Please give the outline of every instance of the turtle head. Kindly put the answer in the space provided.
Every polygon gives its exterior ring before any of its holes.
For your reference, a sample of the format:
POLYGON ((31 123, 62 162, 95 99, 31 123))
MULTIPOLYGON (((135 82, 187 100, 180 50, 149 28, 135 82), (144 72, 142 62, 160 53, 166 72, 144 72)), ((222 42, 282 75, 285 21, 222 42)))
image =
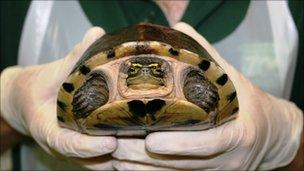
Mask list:
POLYGON ((132 62, 128 70, 127 74, 128 76, 126 80, 127 84, 128 87, 134 89, 154 89, 159 88, 159 87, 164 85, 164 71, 161 67, 161 63, 159 63, 151 61, 152 62, 147 63, 137 62, 132 62))
POLYGON ((120 72, 125 76, 119 80, 123 81, 127 89, 136 90, 140 90, 144 91, 155 90, 165 86, 168 84, 168 78, 170 74, 170 67, 169 63, 165 60, 151 55, 137 55, 139 56, 134 56, 124 61, 122 65, 121 64, 121 68, 120 72))

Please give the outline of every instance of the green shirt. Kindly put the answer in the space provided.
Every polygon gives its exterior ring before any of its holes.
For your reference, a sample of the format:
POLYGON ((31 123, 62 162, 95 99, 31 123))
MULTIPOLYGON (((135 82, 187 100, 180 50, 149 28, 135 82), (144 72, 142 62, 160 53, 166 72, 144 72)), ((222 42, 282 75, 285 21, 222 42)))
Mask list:
MULTIPOLYGON (((80 1, 82 8, 93 25, 98 25, 105 29, 106 33, 119 28, 124 27, 142 22, 146 22, 168 26, 169 24, 160 8, 152 0, 139 0, 127 1, 116 0, 112 1, 80 1)), ((199 1, 190 1, 182 18, 181 21, 188 23, 193 27, 209 41, 212 43, 222 39, 234 30, 244 18, 250 2, 248 0, 240 1, 234 1, 228 2, 223 0, 205 1, 199 1)))

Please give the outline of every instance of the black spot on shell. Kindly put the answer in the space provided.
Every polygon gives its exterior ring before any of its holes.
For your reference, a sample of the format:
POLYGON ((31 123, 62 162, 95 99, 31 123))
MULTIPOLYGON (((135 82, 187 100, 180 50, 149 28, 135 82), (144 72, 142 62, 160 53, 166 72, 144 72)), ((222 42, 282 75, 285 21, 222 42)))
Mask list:
POLYGON ((236 96, 236 92, 234 92, 232 93, 227 96, 227 100, 230 102, 234 100, 236 96))
POLYGON ((69 93, 71 93, 74 89, 74 85, 71 83, 63 83, 63 85, 62 85, 64 90, 69 93))
POLYGON ((224 74, 216 80, 216 83, 222 86, 225 85, 228 80, 228 78, 227 74, 224 74))
POLYGON ((112 49, 111 48, 108 52, 107 57, 108 59, 116 57, 115 56, 115 51, 112 49))
POLYGON ((128 102, 129 110, 134 116, 139 117, 143 117, 147 115, 149 113, 152 120, 156 120, 156 117, 155 119, 154 114, 162 108, 166 104, 164 100, 159 99, 155 99, 150 101, 146 104, 144 104, 143 101, 139 100, 133 100, 128 102))
POLYGON ((57 119, 62 122, 65 122, 64 118, 60 116, 57 116, 57 119))
POLYGON ((169 51, 171 55, 177 56, 179 53, 178 51, 173 49, 174 48, 170 48, 169 51))
POLYGON ((155 121, 157 119, 154 116, 156 112, 160 110, 162 107, 166 105, 166 102, 163 100, 159 99, 155 99, 153 100, 148 102, 146 106, 146 113, 151 114, 150 117, 151 115, 151 119, 155 121))
POLYGON ((234 113, 238 112, 239 108, 237 107, 235 107, 232 111, 231 115, 236 114, 234 113))
POLYGON ((163 100, 159 99, 155 99, 153 100, 148 102, 146 106, 146 112, 150 114, 154 114, 162 108, 162 107, 166 105, 166 102, 163 100))
POLYGON ((140 100, 131 100, 133 101, 129 101, 128 104, 129 110, 134 116, 139 117, 144 117, 146 114, 146 107, 144 103, 140 100))
POLYGON ((57 105, 63 110, 65 110, 66 104, 58 100, 57 101, 57 105))
POLYGON ((200 69, 204 70, 202 71, 207 71, 208 70, 210 66, 210 62, 206 60, 202 60, 198 65, 200 69))
POLYGON ((82 65, 79 70, 80 70, 80 72, 84 75, 88 74, 91 70, 90 69, 90 68, 84 65, 82 65))

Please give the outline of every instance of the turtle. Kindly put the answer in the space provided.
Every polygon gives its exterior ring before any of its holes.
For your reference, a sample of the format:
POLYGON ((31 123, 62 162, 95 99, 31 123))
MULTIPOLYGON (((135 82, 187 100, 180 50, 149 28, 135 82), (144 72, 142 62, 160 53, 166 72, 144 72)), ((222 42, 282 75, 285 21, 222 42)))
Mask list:
POLYGON ((236 117, 239 109, 236 91, 232 82, 228 76, 207 51, 207 50, 191 37, 181 32, 165 26, 147 23, 142 23, 120 29, 106 34, 94 42, 83 54, 59 89, 57 100, 57 117, 59 125, 88 135, 114 135, 119 136, 146 135, 150 132, 159 131, 195 131, 209 129, 220 125, 236 117))

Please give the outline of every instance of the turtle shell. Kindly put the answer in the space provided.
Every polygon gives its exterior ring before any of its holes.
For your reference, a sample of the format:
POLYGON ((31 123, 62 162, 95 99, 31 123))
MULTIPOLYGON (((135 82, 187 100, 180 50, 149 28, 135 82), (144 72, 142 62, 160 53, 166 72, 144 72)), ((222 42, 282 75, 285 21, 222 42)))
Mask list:
POLYGON ((219 125, 234 118, 238 111, 238 104, 237 95, 233 84, 228 76, 207 51, 202 46, 189 36, 183 33, 173 29, 157 25, 149 24, 138 24, 118 31, 106 34, 91 45, 86 51, 77 63, 68 77, 60 88, 58 95, 57 106, 57 116, 59 125, 85 133, 95 135, 124 135, 145 134, 150 131, 197 130, 201 130, 211 128, 219 125), (167 79, 167 85, 152 91, 139 91, 142 97, 138 99, 138 92, 134 91, 125 92, 117 98, 117 94, 122 93, 116 89, 125 84, 120 82, 122 77, 118 76, 121 71, 120 65, 116 65, 117 61, 125 62, 135 60, 144 59, 144 61, 154 60, 172 63, 176 63, 176 66, 187 66, 184 70, 172 72, 170 71, 181 67, 167 69, 171 74, 167 79), (98 70, 106 65, 112 65, 113 74, 110 70, 107 75, 98 70), (183 72, 182 76, 175 77, 179 72, 183 72))

